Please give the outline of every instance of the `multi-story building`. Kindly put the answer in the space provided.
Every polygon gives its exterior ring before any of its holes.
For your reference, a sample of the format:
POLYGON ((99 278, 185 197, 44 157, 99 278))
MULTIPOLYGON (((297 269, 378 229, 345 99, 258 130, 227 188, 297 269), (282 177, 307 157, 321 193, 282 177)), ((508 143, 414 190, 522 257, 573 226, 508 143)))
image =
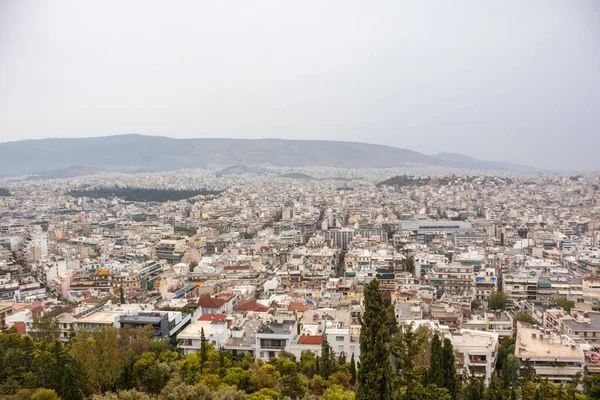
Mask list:
POLYGON ((451 263, 449 264, 437 264, 433 267, 428 275, 429 284, 435 287, 440 298, 443 293, 461 294, 459 295, 473 296, 474 282, 474 267, 471 265, 465 265, 458 263, 451 263))
POLYGON ((484 377, 486 382, 489 383, 494 370, 497 358, 499 341, 498 333, 492 332, 485 332, 473 330, 462 329, 450 335, 454 350, 463 356, 459 358, 457 373, 464 373, 466 370, 468 374, 472 374, 479 377, 484 377))
POLYGON ((536 300, 537 298, 538 285, 540 274, 540 270, 534 270, 522 269, 518 271, 519 272, 503 274, 502 279, 502 289, 506 295, 510 305, 513 301, 532 300, 536 300))
POLYGON ((205 315, 197 321, 193 322, 183 329, 177 336, 179 343, 179 347, 183 350, 184 354, 188 354, 200 351, 202 342, 201 340, 202 332, 204 332, 205 339, 217 349, 221 348, 226 344, 229 334, 228 322, 225 315, 221 314, 213 314, 211 315, 205 315))
POLYGON ((280 352, 283 350, 290 351, 290 346, 296 334, 296 321, 294 320, 282 319, 284 320, 264 320, 256 332, 256 356, 267 361, 274 357, 278 357, 280 352))
POLYGON ((162 338, 169 338, 175 336, 183 327, 189 323, 191 319, 191 315, 176 311, 140 311, 135 313, 120 315, 118 319, 118 323, 121 328, 126 326, 134 328, 137 327, 151 326, 154 328, 153 337, 162 338))
POLYGON ((566 336, 559 336, 558 334, 536 328, 520 327, 518 329, 515 347, 515 356, 524 362, 526 361, 531 364, 536 374, 543 378, 556 383, 563 383, 572 381, 575 374, 579 372, 583 374, 585 360, 583 351, 580 346, 566 336))
POLYGON ((155 250, 156 254, 156 258, 159 260, 165 260, 169 262, 180 262, 182 259, 185 252, 186 246, 186 239, 177 237, 171 237, 160 240, 160 241, 155 250))
POLYGON ((479 271, 475 276, 475 286, 474 290, 475 300, 482 302, 488 298, 488 296, 497 290, 497 279, 494 269, 486 268, 479 271))

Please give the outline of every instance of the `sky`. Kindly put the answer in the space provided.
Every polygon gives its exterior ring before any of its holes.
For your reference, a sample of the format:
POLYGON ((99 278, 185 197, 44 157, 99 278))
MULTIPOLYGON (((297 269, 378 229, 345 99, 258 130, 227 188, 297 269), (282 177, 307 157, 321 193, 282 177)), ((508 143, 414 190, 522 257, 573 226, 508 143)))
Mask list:
POLYGON ((550 169, 600 170, 600 0, 405 1, 301 0, 219 1, 89 0, 0 0, 0 142, 53 137, 84 137, 134 133, 182 138, 271 138, 357 141, 395 146, 432 154, 449 151, 487 160, 504 161, 550 169))

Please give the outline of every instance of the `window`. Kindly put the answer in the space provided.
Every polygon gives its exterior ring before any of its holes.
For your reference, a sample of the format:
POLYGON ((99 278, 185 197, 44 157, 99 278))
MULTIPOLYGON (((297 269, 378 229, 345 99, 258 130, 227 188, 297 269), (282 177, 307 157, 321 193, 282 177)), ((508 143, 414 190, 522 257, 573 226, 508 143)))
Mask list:
POLYGON ((336 336, 336 341, 339 342, 343 342, 344 340, 344 336, 336 336))

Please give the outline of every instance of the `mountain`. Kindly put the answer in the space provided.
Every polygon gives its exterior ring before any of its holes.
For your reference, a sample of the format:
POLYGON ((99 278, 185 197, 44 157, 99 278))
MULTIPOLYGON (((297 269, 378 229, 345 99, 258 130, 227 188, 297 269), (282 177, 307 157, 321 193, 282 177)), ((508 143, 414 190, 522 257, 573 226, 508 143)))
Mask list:
POLYGON ((435 166, 484 170, 514 171, 531 170, 531 168, 505 163, 483 161, 457 154, 444 153, 432 156, 405 149, 387 146, 353 142, 267 139, 182 139, 129 134, 94 138, 29 140, 0 143, 0 171, 5 175, 38 174, 42 172, 69 168, 75 165, 84 165, 88 168, 127 172, 146 171, 157 171, 201 167, 207 165, 255 165, 267 163, 282 166, 313 166, 355 168, 372 168, 401 167, 409 163, 416 163, 435 166))
POLYGON ((58 169, 36 173, 28 176, 27 180, 43 180, 47 179, 68 178, 91 175, 96 174, 102 172, 102 170, 84 167, 85 166, 70 166, 72 167, 58 169))

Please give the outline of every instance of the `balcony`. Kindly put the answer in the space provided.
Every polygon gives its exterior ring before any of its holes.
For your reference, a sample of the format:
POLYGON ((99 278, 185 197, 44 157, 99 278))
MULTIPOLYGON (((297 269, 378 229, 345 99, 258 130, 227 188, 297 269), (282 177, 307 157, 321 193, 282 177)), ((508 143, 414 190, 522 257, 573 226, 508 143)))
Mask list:
POLYGON ((286 341, 284 340, 264 340, 264 339, 260 341, 260 348, 266 350, 281 350, 286 348, 286 341))

